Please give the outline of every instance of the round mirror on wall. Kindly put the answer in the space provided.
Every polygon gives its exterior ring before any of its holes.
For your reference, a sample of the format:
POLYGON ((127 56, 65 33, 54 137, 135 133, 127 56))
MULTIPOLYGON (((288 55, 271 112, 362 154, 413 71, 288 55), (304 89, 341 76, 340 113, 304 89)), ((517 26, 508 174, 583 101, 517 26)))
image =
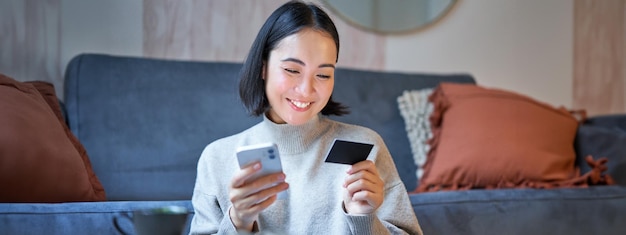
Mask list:
POLYGON ((357 27, 370 31, 383 34, 405 33, 419 30, 435 22, 440 19, 448 13, 459 0, 354 0, 321 0, 325 5, 340 17, 349 23, 357 27))

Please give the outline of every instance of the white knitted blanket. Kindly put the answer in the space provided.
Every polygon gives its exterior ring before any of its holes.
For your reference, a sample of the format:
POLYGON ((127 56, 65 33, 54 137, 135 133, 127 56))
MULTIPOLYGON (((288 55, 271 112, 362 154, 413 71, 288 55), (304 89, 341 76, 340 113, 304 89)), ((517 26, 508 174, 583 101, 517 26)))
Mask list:
POLYGON ((423 173, 423 166, 425 163, 428 152, 430 148, 426 141, 432 137, 432 133, 429 118, 434 108, 432 103, 428 102, 428 98, 433 91, 432 88, 418 90, 404 91, 402 95, 397 98, 399 110, 405 122, 405 127, 412 150, 414 161, 417 167, 416 175, 419 180, 423 173))

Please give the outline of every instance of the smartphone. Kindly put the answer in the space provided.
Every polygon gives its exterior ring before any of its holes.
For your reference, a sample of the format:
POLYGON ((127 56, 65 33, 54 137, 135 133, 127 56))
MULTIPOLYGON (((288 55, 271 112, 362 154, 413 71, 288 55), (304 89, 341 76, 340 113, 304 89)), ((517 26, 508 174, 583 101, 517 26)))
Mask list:
POLYGON ((273 173, 282 172, 282 166, 280 160, 280 155, 276 144, 272 143, 261 143, 263 144, 258 144, 238 147, 236 150, 237 157, 240 168, 242 168, 257 161, 261 163, 262 167, 261 171, 256 173, 258 175, 255 177, 259 177, 273 173))
MULTIPOLYGON (((282 172, 282 167, 280 159, 280 155, 276 144, 272 143, 263 143, 259 144, 237 147, 236 152, 237 158, 240 168, 243 168, 251 164, 257 162, 261 162, 262 166, 261 170, 253 175, 251 179, 255 179, 269 174, 275 173, 282 172)), ((286 198, 287 192, 283 190, 283 192, 278 193, 278 199, 282 199, 286 198)))
POLYGON ((327 154, 325 162, 333 163, 346 164, 352 165, 362 161, 366 160, 370 153, 374 145, 373 144, 357 142, 337 139, 335 139, 330 149, 327 154))

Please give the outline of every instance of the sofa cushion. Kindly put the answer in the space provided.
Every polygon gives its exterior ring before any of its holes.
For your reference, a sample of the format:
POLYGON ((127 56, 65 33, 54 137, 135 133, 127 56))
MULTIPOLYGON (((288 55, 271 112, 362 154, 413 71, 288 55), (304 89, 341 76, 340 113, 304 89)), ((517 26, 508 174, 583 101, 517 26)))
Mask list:
POLYGON ((92 171, 86 155, 81 156, 81 152, 77 151, 80 143, 73 143, 70 137, 71 133, 62 120, 61 112, 52 84, 40 82, 24 83, 16 81, 4 75, 0 75, 0 111, 0 126, 0 185, 4 186, 0 194, 0 202, 57 202, 80 201, 101 201, 106 199, 101 185, 92 171), (43 96, 37 88, 41 89, 43 96), (44 98, 48 99, 49 103, 44 98))
POLYGON ((242 65, 233 63, 194 62, 84 54, 73 58, 68 65, 65 75, 65 94, 64 99, 69 127, 88 152, 95 172, 104 187, 108 201, 137 200, 178 200, 191 199, 196 176, 198 159, 205 146, 214 140, 237 133, 259 122, 260 118, 252 117, 246 113, 238 98, 236 77, 242 65))
POLYGON ((419 187, 419 192, 458 189, 483 188, 505 188, 522 187, 545 188, 557 187, 572 184, 571 180, 580 175, 575 167, 575 154, 573 144, 578 124, 577 120, 564 108, 557 109, 522 95, 502 90, 485 88, 475 85, 451 84, 445 83, 440 85, 430 98, 436 107, 431 118, 434 135, 430 143, 432 147, 425 166, 425 172, 419 187))
POLYGON ((445 191, 415 194, 410 195, 410 200, 424 234, 460 234, 464 235, 507 234, 514 234, 553 235, 557 234, 578 235, 598 234, 607 235, 619 235, 626 234, 626 212, 626 187, 614 186, 597 186, 585 188, 563 188, 548 190, 527 188, 517 189, 445 191))

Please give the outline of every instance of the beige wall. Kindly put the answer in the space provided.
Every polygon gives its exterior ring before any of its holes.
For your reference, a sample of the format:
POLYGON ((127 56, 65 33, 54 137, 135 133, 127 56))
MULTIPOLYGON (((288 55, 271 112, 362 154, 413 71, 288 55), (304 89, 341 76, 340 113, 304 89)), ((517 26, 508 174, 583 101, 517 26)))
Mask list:
MULTIPOLYGON (((340 66, 367 69, 395 71, 448 73, 465 72, 473 74, 481 85, 513 90, 555 105, 588 109, 591 114, 626 112, 624 92, 626 85, 624 54, 625 20, 624 0, 580 0, 566 1, 522 0, 461 0, 450 15, 432 27, 409 34, 385 36, 369 33, 353 27, 333 15, 341 36, 340 66)), ((53 82, 58 92, 62 92, 62 75, 68 61, 77 54, 89 52, 176 59, 212 61, 242 61, 259 27, 272 10, 285 1, 279 0, 252 1, 248 0, 190 0, 184 1, 162 0, 0 0, 0 71, 21 80, 43 80, 53 82)))
POLYGON ((455 72, 471 72, 481 85, 513 90, 552 104, 570 106, 572 94, 572 28, 573 2, 565 0, 554 1, 536 0, 462 0, 452 13, 440 23, 426 31, 401 37, 389 38, 387 68, 394 70, 420 71, 450 73, 455 72))

